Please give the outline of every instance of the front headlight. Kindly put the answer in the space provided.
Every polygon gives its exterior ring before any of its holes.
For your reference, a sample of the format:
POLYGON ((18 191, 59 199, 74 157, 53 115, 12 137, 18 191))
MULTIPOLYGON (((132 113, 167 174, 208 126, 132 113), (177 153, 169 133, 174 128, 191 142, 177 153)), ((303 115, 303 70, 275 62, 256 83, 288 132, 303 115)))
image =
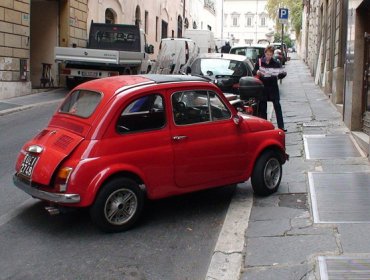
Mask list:
POLYGON ((57 190, 60 192, 66 192, 67 188, 68 181, 69 177, 72 172, 73 169, 70 167, 64 167, 60 169, 59 170, 56 177, 54 186, 56 190, 57 190))

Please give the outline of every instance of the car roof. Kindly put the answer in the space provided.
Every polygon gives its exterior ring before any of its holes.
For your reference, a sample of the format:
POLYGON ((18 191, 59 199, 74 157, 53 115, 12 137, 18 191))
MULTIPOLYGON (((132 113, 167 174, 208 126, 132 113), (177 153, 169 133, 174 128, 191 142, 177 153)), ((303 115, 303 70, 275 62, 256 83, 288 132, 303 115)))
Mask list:
POLYGON ((199 54, 196 59, 200 58, 217 59, 225 59, 229 60, 244 61, 249 59, 245 57, 247 56, 233 54, 225 53, 201 53, 203 54, 199 54))
POLYGON ((253 44, 249 45, 240 45, 232 47, 231 49, 248 48, 266 48, 267 45, 261 44, 253 44))
POLYGON ((84 83, 76 87, 76 89, 84 89, 88 90, 99 91, 107 93, 110 92, 113 94, 119 91, 144 85, 153 84, 158 84, 176 82, 208 82, 206 79, 199 77, 187 75, 173 75, 151 74, 147 74, 143 75, 123 75, 111 77, 92 80, 84 83))

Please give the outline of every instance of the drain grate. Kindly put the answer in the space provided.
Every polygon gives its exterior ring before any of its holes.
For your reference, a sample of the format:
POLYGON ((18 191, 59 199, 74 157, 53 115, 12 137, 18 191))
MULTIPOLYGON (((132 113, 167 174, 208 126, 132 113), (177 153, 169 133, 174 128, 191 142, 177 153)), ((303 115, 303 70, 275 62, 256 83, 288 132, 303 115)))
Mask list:
POLYGON ((323 127, 327 125, 328 124, 326 124, 322 122, 316 121, 313 121, 309 122, 303 123, 303 127, 323 127))
POLYGON ((352 257, 339 256, 337 257, 329 257, 319 256, 318 258, 320 270, 320 274, 321 280, 349 280, 347 279, 356 280, 370 280, 370 258, 352 257))
POLYGON ((326 173, 318 172, 308 172, 312 208, 314 220, 315 223, 370 223, 370 173, 368 172, 326 173))
POLYGON ((355 145, 354 142, 350 136, 346 134, 341 135, 303 135, 304 144, 306 157, 308 159, 324 159, 343 158, 360 157, 362 156, 359 150, 355 145))

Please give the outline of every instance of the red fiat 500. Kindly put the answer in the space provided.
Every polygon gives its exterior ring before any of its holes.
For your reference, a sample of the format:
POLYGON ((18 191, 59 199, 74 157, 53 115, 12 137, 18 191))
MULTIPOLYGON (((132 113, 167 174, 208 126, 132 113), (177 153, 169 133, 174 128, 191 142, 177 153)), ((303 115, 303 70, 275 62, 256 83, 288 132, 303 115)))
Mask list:
POLYGON ((139 219, 145 199, 157 199, 189 192, 251 180, 254 192, 259 195, 268 195, 278 190, 282 175, 282 165, 286 160, 284 132, 265 120, 237 112, 217 87, 201 78, 188 76, 138 75, 134 76, 120 76, 95 80, 82 84, 71 91, 50 121, 47 127, 22 147, 16 165, 16 172, 13 178, 15 185, 33 197, 49 202, 55 211, 61 207, 89 207, 92 220, 97 226, 106 231, 122 231, 131 227, 139 219))

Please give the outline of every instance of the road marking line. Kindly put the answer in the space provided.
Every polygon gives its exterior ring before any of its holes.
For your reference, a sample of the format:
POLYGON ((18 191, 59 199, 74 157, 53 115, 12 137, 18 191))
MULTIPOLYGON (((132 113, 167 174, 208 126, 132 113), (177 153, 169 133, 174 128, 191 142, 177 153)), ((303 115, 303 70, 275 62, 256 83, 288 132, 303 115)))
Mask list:
POLYGON ((217 280, 224 279, 239 279, 243 260, 243 255, 245 240, 245 234, 248 224, 253 201, 253 194, 250 187, 245 183, 242 184, 239 184, 231 201, 220 233, 218 238, 206 277, 206 280, 217 279, 217 280))

